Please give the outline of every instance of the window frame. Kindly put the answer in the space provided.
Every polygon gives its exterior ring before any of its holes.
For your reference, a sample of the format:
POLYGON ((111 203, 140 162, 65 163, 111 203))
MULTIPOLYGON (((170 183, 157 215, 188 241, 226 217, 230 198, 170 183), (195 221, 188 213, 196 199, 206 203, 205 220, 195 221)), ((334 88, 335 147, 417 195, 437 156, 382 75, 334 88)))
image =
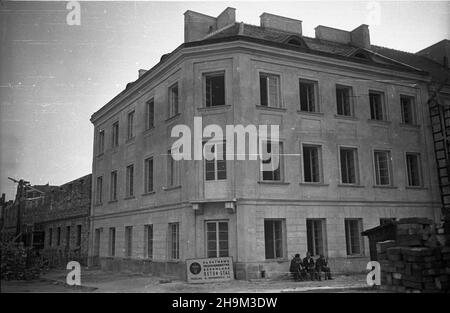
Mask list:
POLYGON ((406 187, 411 188, 423 188, 424 186, 423 172, 423 168, 421 154, 420 152, 416 152, 406 151, 405 154, 406 183, 406 187), (419 180, 419 184, 417 185, 411 185, 410 182, 410 178, 408 162, 408 156, 415 156, 417 159, 418 172, 419 180))
POLYGON ((98 132, 97 152, 97 155, 101 155, 104 153, 105 149, 105 131, 104 129, 100 129, 98 132))
POLYGON ((135 109, 131 110, 127 113, 127 141, 129 141, 135 138, 135 109))
POLYGON ((214 145, 214 154, 217 155, 217 146, 221 144, 223 145, 223 150, 222 152, 223 160, 218 160, 216 156, 213 160, 209 160, 205 159, 203 163, 204 169, 204 180, 205 182, 209 182, 226 181, 227 179, 227 170, 226 149, 226 144, 225 139, 224 141, 210 142, 209 141, 203 142, 203 147, 201 148, 205 149, 207 145, 214 145), (207 163, 209 162, 213 162, 214 166, 214 179, 207 179, 207 163), (222 162, 225 164, 225 178, 220 178, 219 180, 219 163, 222 162))
POLYGON ((111 127, 112 129, 111 144, 112 148, 115 148, 119 146, 120 144, 120 140, 119 142, 120 136, 120 125, 119 121, 115 121, 112 125, 111 127))
POLYGON ((306 218, 306 222, 307 250, 308 251, 310 252, 312 256, 317 256, 321 254, 325 256, 327 256, 327 244, 326 223, 326 219, 324 218, 306 218), (316 235, 314 231, 316 226, 315 223, 318 223, 316 222, 320 223, 320 233, 322 243, 321 244, 322 252, 318 251, 317 255, 315 251, 317 247, 316 242, 316 235), (308 228, 308 222, 312 223, 313 227, 312 233, 313 237, 311 241, 313 245, 312 250, 314 251, 311 251, 309 235, 308 228))
MULTIPOLYGON (((348 85, 336 84, 335 86, 336 116, 341 117, 349 117, 354 118, 355 116, 355 108, 353 92, 353 87, 348 85), (348 102, 350 114, 349 115, 345 114, 340 114, 339 111, 338 90, 348 90, 348 102)), ((344 112, 345 107, 342 107, 342 112, 344 112)))
POLYGON ((259 102, 259 106, 264 107, 271 108, 280 109, 284 108, 282 98, 282 75, 279 73, 275 73, 270 71, 260 70, 258 72, 258 84, 259 88, 258 92, 259 102), (276 77, 278 82, 277 87, 277 96, 278 104, 277 106, 271 105, 272 101, 270 99, 270 89, 269 78, 271 77, 276 77), (266 76, 266 91, 265 91, 267 99, 266 98, 267 104, 263 104, 263 100, 261 95, 262 93, 261 76, 266 76))
POLYGON ((340 185, 351 186, 358 186, 361 184, 360 177, 359 157, 359 153, 358 152, 359 148, 354 146, 352 146, 342 145, 338 146, 338 160, 340 180, 340 185), (353 152, 353 160, 355 175, 354 173, 355 178, 355 182, 353 183, 348 183, 343 181, 342 164, 341 151, 342 149, 347 150, 352 150, 353 152))
POLYGON ((180 259, 180 223, 178 222, 172 222, 168 224, 168 259, 172 261, 179 261, 180 259), (173 231, 172 227, 175 227, 175 233, 173 231), (175 234, 175 238, 172 236, 175 234), (173 250, 174 248, 175 246, 175 250, 173 250))
MULTIPOLYGON (((362 235, 361 234, 363 227, 363 219, 361 218, 345 218, 344 221, 345 243, 346 241, 346 253, 347 257, 360 257, 365 255, 364 239, 362 235), (358 231, 356 233, 358 236, 358 241, 359 253, 355 253, 353 250, 352 242, 353 244, 351 233, 349 237, 349 235, 347 229, 347 223, 350 222, 356 222, 358 227, 358 231), (350 243, 349 241, 350 238, 350 243)), ((351 229, 349 229, 350 233, 351 229)))
POLYGON ((374 186, 379 187, 390 187, 394 185, 393 172, 394 174, 393 167, 393 160, 392 153, 391 149, 380 148, 380 149, 376 148, 372 150, 373 166, 374 182, 374 186), (376 153, 387 153, 387 164, 389 183, 387 184, 381 184, 381 173, 377 173, 377 164, 376 153))
POLYGON ((203 84, 203 107, 206 108, 210 108, 223 107, 227 105, 226 92, 227 92, 226 83, 226 72, 225 69, 209 72, 205 72, 202 74, 203 80, 202 78, 203 84), (223 76, 223 104, 213 105, 212 102, 212 94, 210 90, 210 97, 209 102, 212 104, 208 105, 208 99, 207 95, 208 93, 207 82, 208 78, 215 77, 220 77, 218 76, 223 76))
POLYGON ((133 226, 129 225, 130 226, 125 226, 125 230, 124 234, 125 238, 124 243, 124 257, 127 258, 132 258, 133 252, 133 226))
POLYGON ((134 165, 133 163, 126 166, 126 198, 129 198, 134 197, 135 192, 134 187, 134 165), (132 174, 131 176, 129 175, 132 174))
POLYGON ((143 177, 144 179, 144 194, 153 193, 154 191, 154 158, 152 154, 144 159, 144 167, 143 165, 144 173, 143 177), (149 167, 149 162, 151 162, 151 167, 149 167), (151 170, 151 176, 150 173, 150 168, 151 170))
POLYGON ((114 227, 110 227, 109 229, 108 248, 108 256, 113 257, 115 257, 116 239, 116 228, 114 227))
POLYGON ((144 256, 146 259, 153 260, 154 240, 154 225, 152 224, 145 224, 144 227, 144 256), (151 236, 151 241, 150 239, 151 236))
POLYGON ((302 178, 301 182, 305 184, 323 184, 324 182, 323 167, 323 145, 321 144, 311 143, 307 142, 303 142, 300 144, 301 152, 301 166, 302 178), (305 148, 314 148, 318 150, 317 156, 318 160, 317 159, 319 173, 318 174, 319 181, 315 182, 316 181, 306 181, 305 162, 305 148))
POLYGON ((368 95, 369 99, 370 119, 372 121, 388 121, 387 103, 386 98, 386 93, 383 91, 370 89, 368 95), (378 95, 380 98, 380 104, 382 112, 382 116, 381 119, 377 118, 374 118, 373 114, 371 98, 371 94, 378 95))
POLYGON ((230 255, 230 229, 229 224, 230 226, 229 220, 224 219, 221 219, 217 220, 205 220, 205 224, 204 222, 205 228, 205 256, 206 258, 229 257, 230 255), (226 255, 221 255, 220 242, 224 240, 220 240, 220 224, 224 222, 227 226, 227 238, 226 242, 227 244, 226 255), (215 236, 214 241, 216 246, 214 252, 215 252, 215 256, 210 256, 209 254, 210 250, 208 245, 210 241, 208 237, 208 224, 215 224, 215 230, 214 232, 215 236))
POLYGON ((113 170, 110 174, 110 201, 117 201, 118 199, 118 188, 117 190, 118 182, 118 172, 117 170, 113 170))
POLYGON ((145 103, 146 113, 146 130, 149 130, 154 128, 155 126, 155 104, 154 97, 152 97, 145 103))
POLYGON ((101 175, 96 177, 96 183, 95 204, 100 205, 102 204, 103 198, 103 176, 101 175))
POLYGON ((264 237, 264 248, 265 252, 264 255, 266 260, 282 260, 286 259, 286 255, 287 251, 286 246, 286 220, 283 218, 264 218, 264 226, 263 224, 264 229, 263 233, 264 237), (268 256, 267 245, 270 244, 266 242, 266 223, 272 223, 272 229, 273 257, 268 256), (281 233, 281 239, 280 237, 281 243, 280 247, 281 249, 281 256, 277 255, 277 240, 275 232, 276 232, 276 228, 275 223, 280 223, 281 233))
POLYGON ((298 80, 299 105, 299 110, 300 112, 313 113, 320 113, 320 109, 319 96, 320 94, 318 89, 319 85, 318 81, 300 77, 298 80), (312 85, 314 98, 313 101, 314 110, 309 110, 309 103, 308 106, 308 110, 303 110, 302 107, 302 99, 301 86, 302 82, 304 84, 312 85))
POLYGON ((180 89, 178 81, 175 82, 168 86, 168 101, 169 105, 168 110, 168 117, 169 119, 179 114, 180 112, 180 89), (174 101, 172 90, 174 90, 176 87, 177 92, 176 103, 174 101))
POLYGON ((417 112, 416 97, 411 95, 405 94, 401 94, 399 95, 401 114, 401 121, 403 125, 407 125, 416 126, 418 125, 417 112), (405 115, 404 106, 402 100, 403 99, 409 99, 410 101, 410 108, 412 116, 411 119, 413 120, 410 122, 406 122, 405 119, 405 115))
MULTIPOLYGON (((285 173, 284 156, 284 141, 280 140, 278 141, 279 145, 279 173, 280 179, 276 180, 277 179, 264 179, 264 172, 270 172, 268 171, 263 171, 262 167, 264 160, 260 159, 260 166, 259 170, 260 174, 260 181, 265 182, 269 182, 282 183, 286 181, 285 173)), ((272 140, 261 140, 262 144, 263 145, 268 143, 272 144, 272 140)), ((277 170, 276 168, 272 173, 272 178, 276 175, 274 174, 277 170)))

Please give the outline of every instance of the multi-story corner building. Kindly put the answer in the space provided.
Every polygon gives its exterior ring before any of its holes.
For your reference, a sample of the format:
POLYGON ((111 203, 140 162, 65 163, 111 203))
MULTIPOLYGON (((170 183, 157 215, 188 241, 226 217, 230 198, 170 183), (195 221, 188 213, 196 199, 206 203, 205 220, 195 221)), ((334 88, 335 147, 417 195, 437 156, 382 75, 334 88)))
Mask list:
MULTIPOLYGON (((331 266, 335 271, 365 271, 369 246, 360 232, 391 219, 414 216, 440 219, 440 203, 427 103, 429 77, 426 72, 375 52, 371 48, 368 26, 363 24, 350 32, 317 25, 315 38, 302 36, 302 21, 263 13, 260 26, 235 22, 235 9, 227 8, 217 18, 190 11, 185 12, 185 42, 147 71, 142 70, 138 79, 93 115, 91 120, 95 128, 93 168, 93 201, 91 211, 90 260, 107 268, 163 272, 184 276, 186 259, 228 256, 233 258, 237 279, 276 275, 288 271, 288 263, 295 253, 325 254, 330 260, 331 266), (226 160, 174 160, 170 154, 171 145, 179 138, 170 136, 175 125, 187 125, 195 138, 202 131, 194 128, 194 117, 201 117, 203 126, 217 124, 225 131, 227 125, 280 125, 280 167, 272 171, 261 171, 261 160, 238 160, 228 155, 226 160)), ((192 139, 192 152, 208 138, 192 139)), ((223 142, 209 143, 217 149, 223 142)))

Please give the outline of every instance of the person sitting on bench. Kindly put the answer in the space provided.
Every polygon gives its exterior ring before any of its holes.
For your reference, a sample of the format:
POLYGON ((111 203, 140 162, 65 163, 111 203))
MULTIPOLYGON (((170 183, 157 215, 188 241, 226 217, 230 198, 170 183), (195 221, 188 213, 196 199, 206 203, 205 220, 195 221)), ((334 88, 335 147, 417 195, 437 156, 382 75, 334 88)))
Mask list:
POLYGON ((316 261, 316 270, 318 277, 319 280, 321 280, 321 272, 325 272, 324 273, 325 280, 331 280, 332 278, 330 269, 328 265, 327 259, 325 259, 322 253, 316 261))
POLYGON ((311 256, 310 252, 308 251, 305 258, 303 260, 303 265, 306 271, 309 275, 311 280, 314 280, 316 275, 315 263, 313 258, 311 256))
POLYGON ((290 270, 291 274, 295 281, 296 280, 300 280, 302 277, 302 261, 300 255, 301 254, 295 254, 294 258, 291 261, 290 266, 290 270))

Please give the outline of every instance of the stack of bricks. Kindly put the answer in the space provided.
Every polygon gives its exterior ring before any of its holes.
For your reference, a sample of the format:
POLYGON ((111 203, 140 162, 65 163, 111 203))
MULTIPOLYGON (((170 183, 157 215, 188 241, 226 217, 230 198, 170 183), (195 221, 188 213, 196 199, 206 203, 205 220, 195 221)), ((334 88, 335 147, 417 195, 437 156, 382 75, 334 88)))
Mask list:
POLYGON ((381 268, 381 288, 387 290, 397 292, 450 292, 450 247, 445 247, 439 244, 436 239, 435 228, 432 222, 428 219, 416 218, 401 219, 397 225, 397 239, 377 243, 377 252, 378 258, 381 268))

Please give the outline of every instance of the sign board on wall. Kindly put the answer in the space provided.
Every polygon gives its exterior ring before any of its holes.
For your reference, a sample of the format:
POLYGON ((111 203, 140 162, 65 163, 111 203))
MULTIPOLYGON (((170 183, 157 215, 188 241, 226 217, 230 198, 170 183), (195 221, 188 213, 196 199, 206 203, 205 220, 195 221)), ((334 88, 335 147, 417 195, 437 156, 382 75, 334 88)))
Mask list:
POLYGON ((187 281, 190 283, 203 283, 224 281, 228 281, 234 278, 232 257, 221 257, 219 258, 213 258, 191 259, 186 260, 187 272, 187 281))

